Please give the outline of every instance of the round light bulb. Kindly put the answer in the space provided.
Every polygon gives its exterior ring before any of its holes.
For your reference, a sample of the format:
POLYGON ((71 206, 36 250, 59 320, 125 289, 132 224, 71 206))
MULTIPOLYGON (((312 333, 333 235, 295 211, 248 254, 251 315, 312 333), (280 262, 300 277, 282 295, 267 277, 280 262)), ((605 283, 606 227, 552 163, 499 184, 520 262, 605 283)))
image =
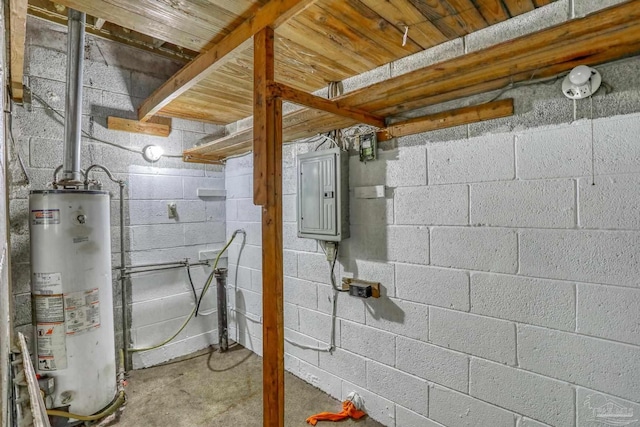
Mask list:
POLYGON ((143 156, 147 161, 152 162, 157 162, 161 158, 164 153, 164 151, 162 147, 155 145, 149 145, 144 147, 142 152, 143 156))
POLYGON ((576 67, 570 72, 569 79, 573 84, 579 86, 583 85, 587 83, 591 77, 591 68, 585 65, 581 65, 576 67))

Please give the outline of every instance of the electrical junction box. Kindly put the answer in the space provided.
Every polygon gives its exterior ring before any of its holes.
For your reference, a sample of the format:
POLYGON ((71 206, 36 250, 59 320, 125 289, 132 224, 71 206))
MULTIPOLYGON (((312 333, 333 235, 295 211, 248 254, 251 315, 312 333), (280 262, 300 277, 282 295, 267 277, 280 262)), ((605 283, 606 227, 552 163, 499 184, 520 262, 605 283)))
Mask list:
POLYGON ((323 241, 340 241, 349 237, 348 170, 349 157, 347 153, 338 148, 329 149, 297 155, 298 188, 297 199, 297 211, 298 237, 315 239, 323 241))

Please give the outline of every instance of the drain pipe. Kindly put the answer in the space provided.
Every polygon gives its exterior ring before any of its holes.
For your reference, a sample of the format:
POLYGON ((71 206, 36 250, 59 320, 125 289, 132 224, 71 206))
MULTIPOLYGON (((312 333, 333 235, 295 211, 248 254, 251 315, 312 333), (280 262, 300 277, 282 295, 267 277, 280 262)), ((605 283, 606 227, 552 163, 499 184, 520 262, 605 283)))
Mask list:
POLYGON ((217 268, 214 272, 217 284, 217 300, 218 322, 219 350, 221 352, 226 352, 228 349, 228 324, 227 317, 226 286, 227 268, 217 268))
POLYGON ((67 71, 66 82, 65 125, 63 168, 62 186, 77 186, 83 183, 81 172, 81 155, 80 151, 81 137, 82 102, 83 72, 86 14, 69 8, 68 19, 67 71))

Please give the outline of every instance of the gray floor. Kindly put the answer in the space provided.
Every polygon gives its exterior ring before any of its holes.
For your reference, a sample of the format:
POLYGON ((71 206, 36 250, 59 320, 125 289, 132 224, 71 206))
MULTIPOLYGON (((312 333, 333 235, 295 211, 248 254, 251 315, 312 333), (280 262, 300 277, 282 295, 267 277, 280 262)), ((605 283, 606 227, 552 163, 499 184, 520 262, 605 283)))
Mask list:
MULTIPOLYGON (((126 389, 128 397, 127 405, 115 427, 153 427, 157 426, 188 427, 206 426, 211 427, 262 426, 262 359, 244 348, 237 346, 225 354, 207 351, 183 360, 162 366, 131 372, 126 389)), ((310 415, 324 411, 338 412, 341 408, 340 402, 287 372, 285 380, 285 423, 286 427, 307 426, 305 419, 310 415)), ((339 426, 377 427, 382 425, 366 417, 357 422, 352 420, 340 422, 339 426)), ((330 421, 319 422, 318 427, 336 425, 330 421)))

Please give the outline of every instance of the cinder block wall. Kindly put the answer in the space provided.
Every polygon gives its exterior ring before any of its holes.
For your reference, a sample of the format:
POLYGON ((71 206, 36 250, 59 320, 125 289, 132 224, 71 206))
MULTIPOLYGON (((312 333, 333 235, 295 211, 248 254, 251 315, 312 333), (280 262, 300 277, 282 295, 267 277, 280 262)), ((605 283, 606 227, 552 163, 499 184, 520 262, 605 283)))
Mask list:
MULTIPOLYGON (((134 265, 190 259, 197 262, 199 250, 219 246, 225 239, 225 199, 205 199, 197 197, 197 188, 224 188, 224 176, 221 166, 207 166, 183 163, 180 158, 163 158, 156 164, 147 163, 141 155, 121 150, 83 136, 82 155, 83 168, 95 163, 104 165, 127 183, 125 199, 125 250, 127 263, 134 265), (177 203, 178 219, 168 219, 167 202, 177 203)), ((87 36, 84 73, 83 130, 95 137, 138 149, 150 144, 160 145, 168 154, 178 154, 207 135, 223 132, 222 127, 175 119, 170 137, 164 138, 106 130, 106 117, 110 115, 133 118, 140 103, 182 65, 161 57, 117 44, 87 36)), ((12 105, 13 133, 16 149, 20 152, 30 178, 28 185, 14 151, 11 158, 9 187, 11 219, 12 283, 16 309, 14 320, 18 330, 31 335, 30 268, 28 221, 28 190, 43 189, 52 181, 54 169, 62 163, 63 123, 34 96, 31 112, 19 105, 12 105)), ((129 281, 132 346, 145 347, 162 341, 176 331, 195 305, 185 269, 137 275, 129 281)), ((30 17, 27 26, 27 77, 32 91, 59 112, 64 113, 66 66, 66 29, 30 17)), ((196 318, 174 342, 164 348, 134 355, 134 367, 145 367, 203 348, 217 341, 215 315, 196 318)), ((96 173, 112 194, 112 236, 113 268, 120 266, 120 254, 118 206, 118 187, 108 182, 106 176, 96 173)), ((120 283, 116 279, 119 273, 114 269, 114 307, 117 348, 122 346, 120 283)), ((209 272, 206 267, 193 267, 192 274, 196 289, 200 291, 209 272)), ((215 293, 210 293, 203 306, 206 311, 215 308, 215 293)))
MULTIPOLYGON (((562 97, 559 81, 518 89, 502 96, 515 96, 517 113, 514 117, 402 138, 383 147, 377 160, 363 165, 354 155, 350 162, 351 237, 340 244, 338 275, 382 282, 383 298, 364 300, 338 295, 337 347, 333 354, 301 348, 286 342, 286 369, 341 400, 354 389, 364 396, 369 414, 387 426, 492 426, 589 426, 596 410, 611 402, 640 415, 640 292, 638 288, 640 235, 638 185, 640 181, 640 83, 635 76, 640 66, 637 58, 598 67, 615 92, 594 96, 592 121, 589 100, 574 103, 562 97), (354 187, 386 185, 385 199, 354 199, 354 187)), ((296 155, 315 148, 303 142, 283 147, 285 336, 307 346, 327 347, 330 334, 331 293, 328 264, 316 241, 296 238, 296 155)), ((235 320, 239 342, 261 354, 261 284, 260 209, 252 205, 251 155, 228 161, 225 171, 227 191, 227 235, 237 228, 248 230, 246 245, 234 244, 231 251, 230 300, 235 301, 235 320)))

